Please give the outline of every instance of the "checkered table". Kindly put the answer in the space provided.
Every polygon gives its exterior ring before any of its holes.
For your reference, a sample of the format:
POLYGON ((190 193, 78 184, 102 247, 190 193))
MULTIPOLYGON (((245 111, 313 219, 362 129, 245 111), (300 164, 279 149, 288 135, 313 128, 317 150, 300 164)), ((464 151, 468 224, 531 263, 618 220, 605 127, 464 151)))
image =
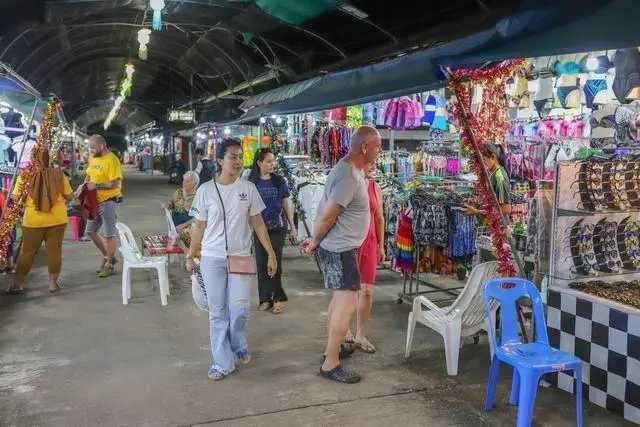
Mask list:
MULTIPOLYGON (((604 408, 624 416, 627 420, 640 424, 640 314, 634 314, 634 309, 614 308, 615 302, 610 306, 589 295, 583 294, 583 299, 570 291, 566 292, 550 289, 548 293, 547 324, 550 343, 553 347, 574 354, 583 361, 583 395, 590 401, 604 408)), ((573 393, 575 391, 574 378, 570 375, 563 373, 553 373, 546 377, 548 381, 559 388, 573 393)))

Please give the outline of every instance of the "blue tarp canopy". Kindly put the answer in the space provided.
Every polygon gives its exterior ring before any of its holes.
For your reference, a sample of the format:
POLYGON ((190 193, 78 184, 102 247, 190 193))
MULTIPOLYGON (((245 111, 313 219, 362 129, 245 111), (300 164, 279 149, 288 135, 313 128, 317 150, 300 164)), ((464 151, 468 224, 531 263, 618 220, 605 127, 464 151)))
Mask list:
POLYGON ((488 62, 521 57, 534 57, 640 46, 640 33, 637 29, 637 18, 640 14, 640 0, 537 0, 528 2, 516 13, 499 21, 493 28, 431 48, 372 65, 328 74, 308 84, 306 89, 296 93, 289 90, 290 96, 280 88, 250 98, 246 104, 254 107, 238 119, 228 124, 245 123, 274 114, 290 114, 322 110, 342 106, 353 105, 415 93, 442 87, 446 81, 440 66, 454 68, 479 66, 488 62), (278 101, 268 103, 270 99, 278 101))

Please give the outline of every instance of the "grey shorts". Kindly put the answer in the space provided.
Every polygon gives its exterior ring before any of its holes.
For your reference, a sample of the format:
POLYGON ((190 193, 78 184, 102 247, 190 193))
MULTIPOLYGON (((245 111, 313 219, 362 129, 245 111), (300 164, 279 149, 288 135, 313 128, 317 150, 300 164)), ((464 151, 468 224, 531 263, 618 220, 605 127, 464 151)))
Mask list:
POLYGON ((360 291, 360 277, 358 265, 357 249, 352 250, 339 253, 328 251, 320 247, 317 253, 319 264, 324 277, 325 288, 330 289, 337 290, 360 291))
POLYGON ((93 220, 88 220, 86 228, 86 232, 91 233, 96 233, 102 228, 102 235, 107 238, 115 237, 117 233, 116 225, 117 221, 117 213, 118 203, 112 200, 108 200, 100 203, 98 216, 93 220))

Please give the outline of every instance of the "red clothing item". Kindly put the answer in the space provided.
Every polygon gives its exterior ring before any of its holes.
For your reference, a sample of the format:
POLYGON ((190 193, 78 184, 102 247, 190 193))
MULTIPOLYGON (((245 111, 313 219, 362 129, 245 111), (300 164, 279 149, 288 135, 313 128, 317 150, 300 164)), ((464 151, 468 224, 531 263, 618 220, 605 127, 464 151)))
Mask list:
POLYGON ((85 187, 79 197, 80 203, 80 207, 82 212, 82 216, 91 220, 94 220, 98 216, 99 212, 99 206, 97 198, 97 190, 89 190, 85 187))
POLYGON ((375 181, 371 180, 368 186, 368 190, 370 210, 370 221, 368 233, 358 252, 358 262, 361 280, 361 284, 373 285, 376 279, 378 251, 378 241, 376 231, 376 216, 378 208, 378 196, 375 181))

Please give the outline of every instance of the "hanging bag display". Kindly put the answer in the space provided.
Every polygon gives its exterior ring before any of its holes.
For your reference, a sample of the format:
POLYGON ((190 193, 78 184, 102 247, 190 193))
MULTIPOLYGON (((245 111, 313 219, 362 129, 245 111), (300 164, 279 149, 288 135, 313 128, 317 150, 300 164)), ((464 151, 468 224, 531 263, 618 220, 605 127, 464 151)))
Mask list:
POLYGON ((224 205, 215 177, 213 179, 216 190, 221 204, 223 216, 223 221, 225 241, 225 246, 227 257, 227 271, 229 274, 252 275, 256 275, 257 271, 256 262, 254 256, 247 256, 229 255, 228 241, 226 223, 226 214, 224 205))

